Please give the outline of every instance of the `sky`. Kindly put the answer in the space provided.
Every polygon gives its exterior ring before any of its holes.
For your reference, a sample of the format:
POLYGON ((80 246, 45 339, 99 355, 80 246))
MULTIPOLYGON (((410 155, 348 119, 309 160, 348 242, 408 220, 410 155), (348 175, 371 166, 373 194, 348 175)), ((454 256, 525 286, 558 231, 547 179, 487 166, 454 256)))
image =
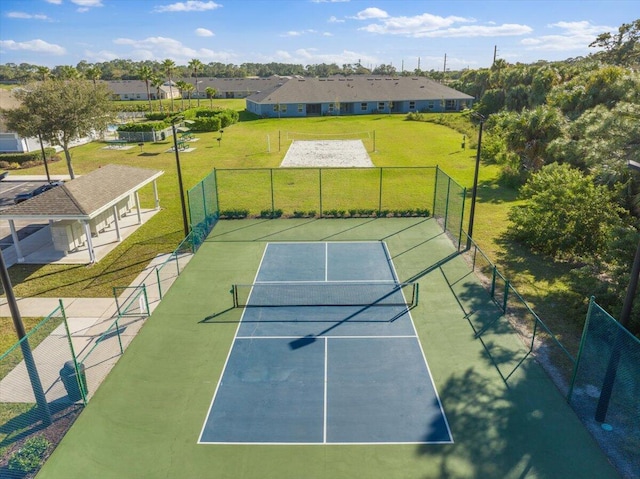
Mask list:
POLYGON ((0 4, 0 63, 26 63, 44 66, 76 65, 81 61, 94 63, 120 59, 161 61, 168 58, 183 66, 195 58, 206 64, 213 62, 231 64, 279 62, 307 65, 324 63, 357 64, 370 68, 383 64, 394 66, 397 71, 434 70, 490 67, 495 56, 510 63, 561 60, 587 55, 596 51, 588 46, 601 32, 616 32, 619 26, 640 18, 640 0, 465 0, 432 1, 428 0, 269 0, 3 0, 0 4))

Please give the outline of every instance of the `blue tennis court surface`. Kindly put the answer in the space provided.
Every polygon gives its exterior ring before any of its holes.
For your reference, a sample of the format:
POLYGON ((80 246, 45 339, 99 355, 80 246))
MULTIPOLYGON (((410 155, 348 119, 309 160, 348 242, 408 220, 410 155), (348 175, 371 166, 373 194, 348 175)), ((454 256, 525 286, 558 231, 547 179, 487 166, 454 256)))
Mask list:
POLYGON ((267 245, 255 282, 248 290, 245 309, 200 436, 199 443, 232 444, 349 444, 452 443, 452 437, 413 324, 405 291, 400 287, 385 244, 381 242, 357 242, 353 243, 272 243, 267 245))

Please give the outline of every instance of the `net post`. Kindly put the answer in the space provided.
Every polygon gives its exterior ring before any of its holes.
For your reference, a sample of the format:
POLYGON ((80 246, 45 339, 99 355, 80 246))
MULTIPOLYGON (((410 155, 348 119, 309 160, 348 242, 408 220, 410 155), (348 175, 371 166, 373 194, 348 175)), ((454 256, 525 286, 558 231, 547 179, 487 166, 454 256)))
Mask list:
POLYGON ((231 293, 232 294, 233 306, 236 308, 240 307, 239 306, 238 301, 237 286, 234 284, 232 284, 231 293))
POLYGON ((419 301, 419 283, 416 282, 414 283, 415 297, 414 305, 417 306, 419 301))
POLYGON ((156 265, 155 270, 157 281, 158 287, 159 299, 162 300, 162 294, 163 296, 162 289, 160 275, 159 267, 157 266, 156 265))

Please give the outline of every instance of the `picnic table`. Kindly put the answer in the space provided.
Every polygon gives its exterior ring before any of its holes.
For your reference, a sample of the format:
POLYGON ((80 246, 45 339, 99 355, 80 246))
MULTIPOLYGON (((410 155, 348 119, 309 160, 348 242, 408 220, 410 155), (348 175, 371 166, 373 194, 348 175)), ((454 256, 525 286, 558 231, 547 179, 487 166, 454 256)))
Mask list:
POLYGON ((107 143, 111 148, 122 148, 126 146, 127 145, 127 141, 125 140, 108 140, 107 143))

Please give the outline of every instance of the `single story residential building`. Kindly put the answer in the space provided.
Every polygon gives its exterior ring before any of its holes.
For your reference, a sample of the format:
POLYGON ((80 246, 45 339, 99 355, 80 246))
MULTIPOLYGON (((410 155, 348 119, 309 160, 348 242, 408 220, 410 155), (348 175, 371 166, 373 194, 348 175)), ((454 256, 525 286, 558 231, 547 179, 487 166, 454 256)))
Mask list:
POLYGON ((298 117, 332 115, 352 115, 382 113, 439 112, 455 112, 471 107, 475 98, 425 77, 386 77, 352 76, 347 77, 313 78, 295 78, 256 93, 246 98, 247 110, 263 117, 298 117))
MULTIPOLYGON (((286 82, 289 78, 274 75, 268 78, 249 77, 245 78, 230 78, 190 77, 173 79, 170 89, 168 81, 160 87, 160 99, 170 99, 172 94, 174 99, 186 98, 190 95, 191 99, 207 99, 206 88, 213 88, 216 92, 214 98, 245 98, 259 91, 268 89, 286 82), (187 94, 186 92, 182 94, 176 85, 179 80, 194 85, 194 90, 187 94)), ((104 81, 113 93, 115 100, 148 100, 145 80, 118 80, 116 81, 104 81)), ((149 95, 151 100, 158 100, 158 94, 155 87, 150 86, 149 95)))

